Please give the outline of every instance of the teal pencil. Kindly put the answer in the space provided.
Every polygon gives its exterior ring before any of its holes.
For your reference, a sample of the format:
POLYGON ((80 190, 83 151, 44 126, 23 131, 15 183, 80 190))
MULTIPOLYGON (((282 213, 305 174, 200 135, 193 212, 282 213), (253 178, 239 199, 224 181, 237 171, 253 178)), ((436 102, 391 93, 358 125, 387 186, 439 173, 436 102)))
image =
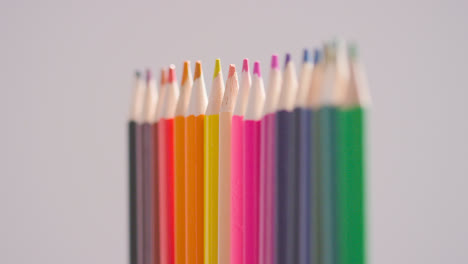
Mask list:
POLYGON ((321 104, 317 114, 318 134, 318 171, 320 223, 321 227, 320 242, 320 263, 327 264, 336 264, 338 259, 339 251, 338 253, 337 221, 338 217, 337 200, 337 188, 338 184, 337 173, 337 129, 336 122, 339 103, 343 96, 342 94, 348 83, 348 68, 342 60, 342 55, 336 43, 325 45, 325 67, 322 91, 320 96, 321 104))
POLYGON ((318 174, 319 156, 319 142, 318 133, 319 129, 318 112, 320 105, 320 96, 322 85, 325 64, 323 58, 323 52, 317 49, 314 53, 314 66, 310 82, 310 87, 307 95, 306 108, 310 111, 309 118, 310 132, 309 147, 310 151, 309 160, 310 167, 309 176, 310 179, 308 187, 310 191, 309 201, 310 211, 309 210, 310 227, 308 236, 309 242, 309 263, 320 263, 321 255, 321 239, 320 202, 320 187, 318 174))

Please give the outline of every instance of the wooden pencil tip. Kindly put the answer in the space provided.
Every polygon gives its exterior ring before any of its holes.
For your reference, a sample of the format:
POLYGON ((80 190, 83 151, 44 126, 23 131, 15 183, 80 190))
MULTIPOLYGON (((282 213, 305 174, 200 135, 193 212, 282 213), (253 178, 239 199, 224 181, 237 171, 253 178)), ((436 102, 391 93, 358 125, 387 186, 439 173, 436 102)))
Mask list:
POLYGON ((202 65, 200 61, 197 61, 195 65, 194 80, 195 80, 201 77, 202 71, 202 65))
POLYGON ((216 59, 215 64, 215 66, 213 78, 214 79, 218 76, 221 71, 221 64, 220 59, 216 59))
POLYGON ((174 65, 170 65, 169 69, 168 78, 168 82, 171 83, 176 81, 175 65, 174 67, 174 65))
POLYGON ((190 65, 190 61, 185 61, 184 64, 183 71, 182 80, 181 84, 184 85, 186 81, 187 81, 189 77, 190 65))
POLYGON ((166 84, 167 80, 166 71, 163 67, 160 72, 160 82, 161 86, 166 84))
POLYGON ((232 77, 236 71, 236 68, 234 64, 230 64, 229 67, 229 71, 228 78, 232 77))

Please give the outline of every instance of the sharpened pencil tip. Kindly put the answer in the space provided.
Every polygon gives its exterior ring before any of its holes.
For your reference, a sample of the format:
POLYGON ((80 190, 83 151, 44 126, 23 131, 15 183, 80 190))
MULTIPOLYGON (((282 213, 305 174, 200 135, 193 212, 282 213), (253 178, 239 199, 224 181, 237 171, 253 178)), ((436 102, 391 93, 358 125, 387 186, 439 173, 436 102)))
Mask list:
POLYGON ((232 77, 236 71, 236 68, 234 64, 230 64, 229 67, 229 71, 228 78, 232 77))
POLYGON ((182 81, 181 84, 184 85, 186 81, 187 81, 189 77, 190 67, 190 60, 189 62, 188 60, 184 62, 183 73, 182 77, 182 81))
POLYGON ((215 66, 214 70, 213 79, 214 79, 218 76, 221 71, 221 63, 219 58, 215 60, 215 66))
POLYGON ((169 83, 175 82, 176 80, 175 66, 174 65, 170 65, 169 67, 168 80, 169 83))
POLYGON ((314 63, 315 65, 319 63, 321 59, 321 55, 322 55, 320 50, 319 49, 315 49, 314 52, 314 63))
POLYGON ((291 59, 291 57, 290 53, 288 53, 286 54, 285 63, 285 68, 290 61, 291 59))
POLYGON ((160 72, 160 82, 161 86, 166 84, 167 80, 166 71, 163 67, 160 72))
POLYGON ((305 63, 309 62, 310 58, 308 49, 304 49, 303 56, 303 63, 305 63))
POLYGON ((271 58, 271 68, 274 69, 279 69, 279 58, 277 54, 273 54, 271 58))
POLYGON ((196 61, 195 65, 194 80, 198 79, 198 77, 199 79, 202 73, 202 66, 201 61, 196 61))
POLYGON ((146 72, 146 81, 149 82, 152 78, 152 73, 150 69, 147 69, 146 72))
POLYGON ((135 70, 135 76, 136 78, 140 78, 141 76, 141 72, 139 70, 135 70))
POLYGON ((261 77, 260 64, 260 62, 256 61, 254 63, 254 68, 253 72, 254 76, 255 74, 259 77, 261 77))
POLYGON ((351 60, 356 60, 358 56, 358 49, 356 44, 354 43, 350 43, 348 46, 348 53, 351 60))
POLYGON ((243 61, 242 73, 243 72, 248 72, 249 70, 249 62, 247 58, 246 57, 243 61))

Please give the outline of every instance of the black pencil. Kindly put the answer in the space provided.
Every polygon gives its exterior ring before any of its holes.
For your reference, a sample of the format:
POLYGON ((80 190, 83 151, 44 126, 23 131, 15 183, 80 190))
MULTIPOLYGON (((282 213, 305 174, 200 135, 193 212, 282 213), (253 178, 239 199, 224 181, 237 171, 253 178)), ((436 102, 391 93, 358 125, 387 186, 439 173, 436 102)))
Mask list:
POLYGON ((142 238, 143 230, 142 222, 143 218, 142 194, 141 190, 142 184, 142 139, 142 135, 141 118, 143 109, 144 89, 144 83, 141 77, 141 73, 137 71, 135 75, 135 85, 133 99, 128 127, 129 165, 129 246, 129 262, 132 264, 142 264, 143 258, 142 238))

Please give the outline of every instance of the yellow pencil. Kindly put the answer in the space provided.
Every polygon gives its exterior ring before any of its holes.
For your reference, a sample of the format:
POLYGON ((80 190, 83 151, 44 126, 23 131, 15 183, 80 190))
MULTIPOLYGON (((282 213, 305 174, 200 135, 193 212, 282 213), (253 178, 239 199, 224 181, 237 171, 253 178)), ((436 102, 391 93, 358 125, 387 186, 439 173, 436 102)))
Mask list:
POLYGON ((204 260, 204 264, 214 264, 218 263, 218 257, 217 253, 218 243, 218 183, 219 131, 219 113, 222 99, 224 92, 224 82, 221 70, 221 64, 219 59, 216 59, 212 87, 205 116, 204 133, 204 220, 204 251, 205 249, 204 260))

